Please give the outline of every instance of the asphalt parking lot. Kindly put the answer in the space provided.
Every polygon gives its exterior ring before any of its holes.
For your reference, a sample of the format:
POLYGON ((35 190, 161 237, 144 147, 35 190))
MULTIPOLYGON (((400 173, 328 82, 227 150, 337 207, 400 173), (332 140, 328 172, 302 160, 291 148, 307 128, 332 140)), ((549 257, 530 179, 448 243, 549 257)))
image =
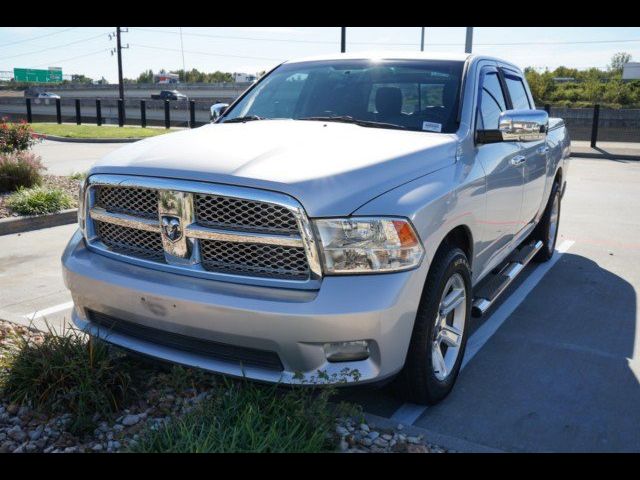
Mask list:
MULTIPOLYGON (((343 398, 360 402, 366 411, 405 425, 412 424, 434 434, 463 440, 472 445, 507 451, 640 451, 640 340, 638 296, 640 287, 640 162, 607 160, 572 159, 567 190, 562 206, 558 251, 549 263, 529 267, 483 319, 474 319, 463 370, 451 395, 437 406, 427 408, 404 404, 395 398, 389 388, 362 387, 341 392, 343 398)), ((45 321, 57 327, 70 317, 70 297, 60 277, 60 254, 76 226, 71 225, 0 237, 0 318, 45 321)), ((87 169, 68 154, 72 144, 62 145, 67 154, 59 162, 42 149, 44 161, 64 174, 87 169)), ((95 152, 92 159, 107 152, 95 152)))

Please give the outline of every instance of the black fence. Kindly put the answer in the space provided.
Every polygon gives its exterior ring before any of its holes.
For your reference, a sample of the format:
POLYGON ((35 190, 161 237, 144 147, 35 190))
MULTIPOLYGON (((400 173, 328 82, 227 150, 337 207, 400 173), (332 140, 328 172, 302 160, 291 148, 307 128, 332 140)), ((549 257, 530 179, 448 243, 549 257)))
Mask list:
MULTIPOLYGON (((114 98, 96 99, 31 99, 27 98, 23 107, 13 103, 19 112, 11 115, 15 118, 24 118, 28 121, 54 121, 58 123, 97 124, 116 123, 121 126, 128 125, 176 127, 194 127, 210 122, 210 102, 177 100, 123 100, 114 98)), ((553 117, 563 118, 569 131, 571 139, 577 141, 589 141, 592 148, 596 148, 598 142, 640 143, 640 109, 620 109, 602 108, 599 104, 588 108, 570 108, 545 105, 544 109, 553 117)))
POLYGON ((545 105, 545 110, 553 117, 559 117, 564 120, 572 140, 583 141, 589 141, 592 148, 596 147, 598 142, 640 143, 640 109, 618 109, 604 108, 597 104, 589 108, 570 108, 545 105))
POLYGON ((18 107, 25 113, 10 113, 9 116, 18 119, 24 119, 30 123, 39 121, 44 122, 87 124, 94 124, 100 126, 104 124, 116 124, 120 126, 131 125, 141 126, 188 127, 192 128, 208 123, 210 119, 210 102, 197 102, 193 100, 140 100, 104 99, 37 99, 25 98, 24 108, 18 107))

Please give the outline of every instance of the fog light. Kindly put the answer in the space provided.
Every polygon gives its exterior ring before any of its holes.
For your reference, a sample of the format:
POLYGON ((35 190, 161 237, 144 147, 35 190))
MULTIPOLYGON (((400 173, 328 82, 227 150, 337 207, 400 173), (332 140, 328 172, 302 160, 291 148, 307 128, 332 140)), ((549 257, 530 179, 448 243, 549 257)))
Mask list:
POLYGON ((325 354, 328 361, 333 362, 359 361, 369 358, 369 348, 368 341, 360 341, 341 342, 333 343, 329 343, 324 345, 325 354))

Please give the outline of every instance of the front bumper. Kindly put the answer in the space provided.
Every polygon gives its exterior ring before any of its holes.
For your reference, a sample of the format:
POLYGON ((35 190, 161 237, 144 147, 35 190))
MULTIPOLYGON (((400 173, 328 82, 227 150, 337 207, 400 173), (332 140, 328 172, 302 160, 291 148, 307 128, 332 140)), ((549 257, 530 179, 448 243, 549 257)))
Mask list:
POLYGON ((235 284, 153 270, 112 259, 88 250, 79 230, 71 239, 62 257, 65 284, 71 291, 74 303, 73 321, 81 330, 128 349, 151 356, 232 376, 242 376, 261 381, 289 383, 322 382, 368 382, 382 380, 396 374, 404 364, 424 279, 420 279, 419 270, 391 274, 325 277, 318 290, 310 291, 235 284), (283 367, 281 371, 238 363, 165 346, 141 338, 104 330, 89 320, 88 311, 97 312, 153 329, 233 346, 277 353, 283 367), (369 340, 371 356, 366 360, 331 363, 326 360, 323 345, 331 342, 369 340))

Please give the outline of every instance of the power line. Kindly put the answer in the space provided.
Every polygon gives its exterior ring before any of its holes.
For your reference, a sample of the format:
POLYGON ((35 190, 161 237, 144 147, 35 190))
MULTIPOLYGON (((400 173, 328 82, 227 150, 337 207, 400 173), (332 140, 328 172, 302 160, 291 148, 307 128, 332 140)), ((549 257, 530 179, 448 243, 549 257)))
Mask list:
POLYGON ((51 61, 45 64, 31 67, 34 68, 38 68, 46 66, 50 66, 54 65, 56 66, 66 62, 70 62, 70 61, 98 54, 99 53, 107 52, 111 49, 101 49, 87 54, 86 54, 55 61, 51 61))
POLYGON ((72 45, 89 41, 101 37, 105 35, 105 33, 101 33, 101 34, 81 39, 61 45, 53 46, 38 50, 20 54, 4 57, 0 57, 0 60, 3 60, 31 55, 55 49, 63 48, 72 45))
POLYGON ((0 45, 0 47, 2 47, 19 44, 24 43, 42 38, 43 38, 55 35, 62 33, 78 28, 79 27, 71 27, 65 29, 38 36, 25 39, 0 45))
MULTIPOLYGON (((262 57, 248 56, 225 54, 214 53, 208 52, 200 52, 196 51, 184 50, 185 53, 195 54, 202 55, 218 57, 241 58, 259 60, 278 61, 282 61, 281 57, 277 59, 276 58, 262 57)), ((131 46, 152 49, 158 50, 167 51, 181 52, 181 49, 173 49, 169 48, 146 45, 138 44, 131 44, 131 46)))
MULTIPOLYGON (((475 42, 473 46, 500 46, 545 45, 561 45, 584 44, 628 43, 640 42, 640 39, 620 39, 618 40, 599 40, 577 41, 545 41, 493 43, 481 43, 475 42)), ((183 35, 233 40, 268 41, 294 43, 321 44, 328 44, 335 45, 335 41, 268 38, 221 35, 199 33, 183 32, 183 35)), ((361 42, 353 41, 349 44, 372 45, 378 45, 415 46, 415 43, 387 42, 361 42)), ((130 30, 134 30, 159 33, 179 34, 179 32, 161 29, 145 28, 136 27, 130 30)), ((465 42, 449 43, 440 43, 430 42, 429 46, 464 46, 465 42)))

